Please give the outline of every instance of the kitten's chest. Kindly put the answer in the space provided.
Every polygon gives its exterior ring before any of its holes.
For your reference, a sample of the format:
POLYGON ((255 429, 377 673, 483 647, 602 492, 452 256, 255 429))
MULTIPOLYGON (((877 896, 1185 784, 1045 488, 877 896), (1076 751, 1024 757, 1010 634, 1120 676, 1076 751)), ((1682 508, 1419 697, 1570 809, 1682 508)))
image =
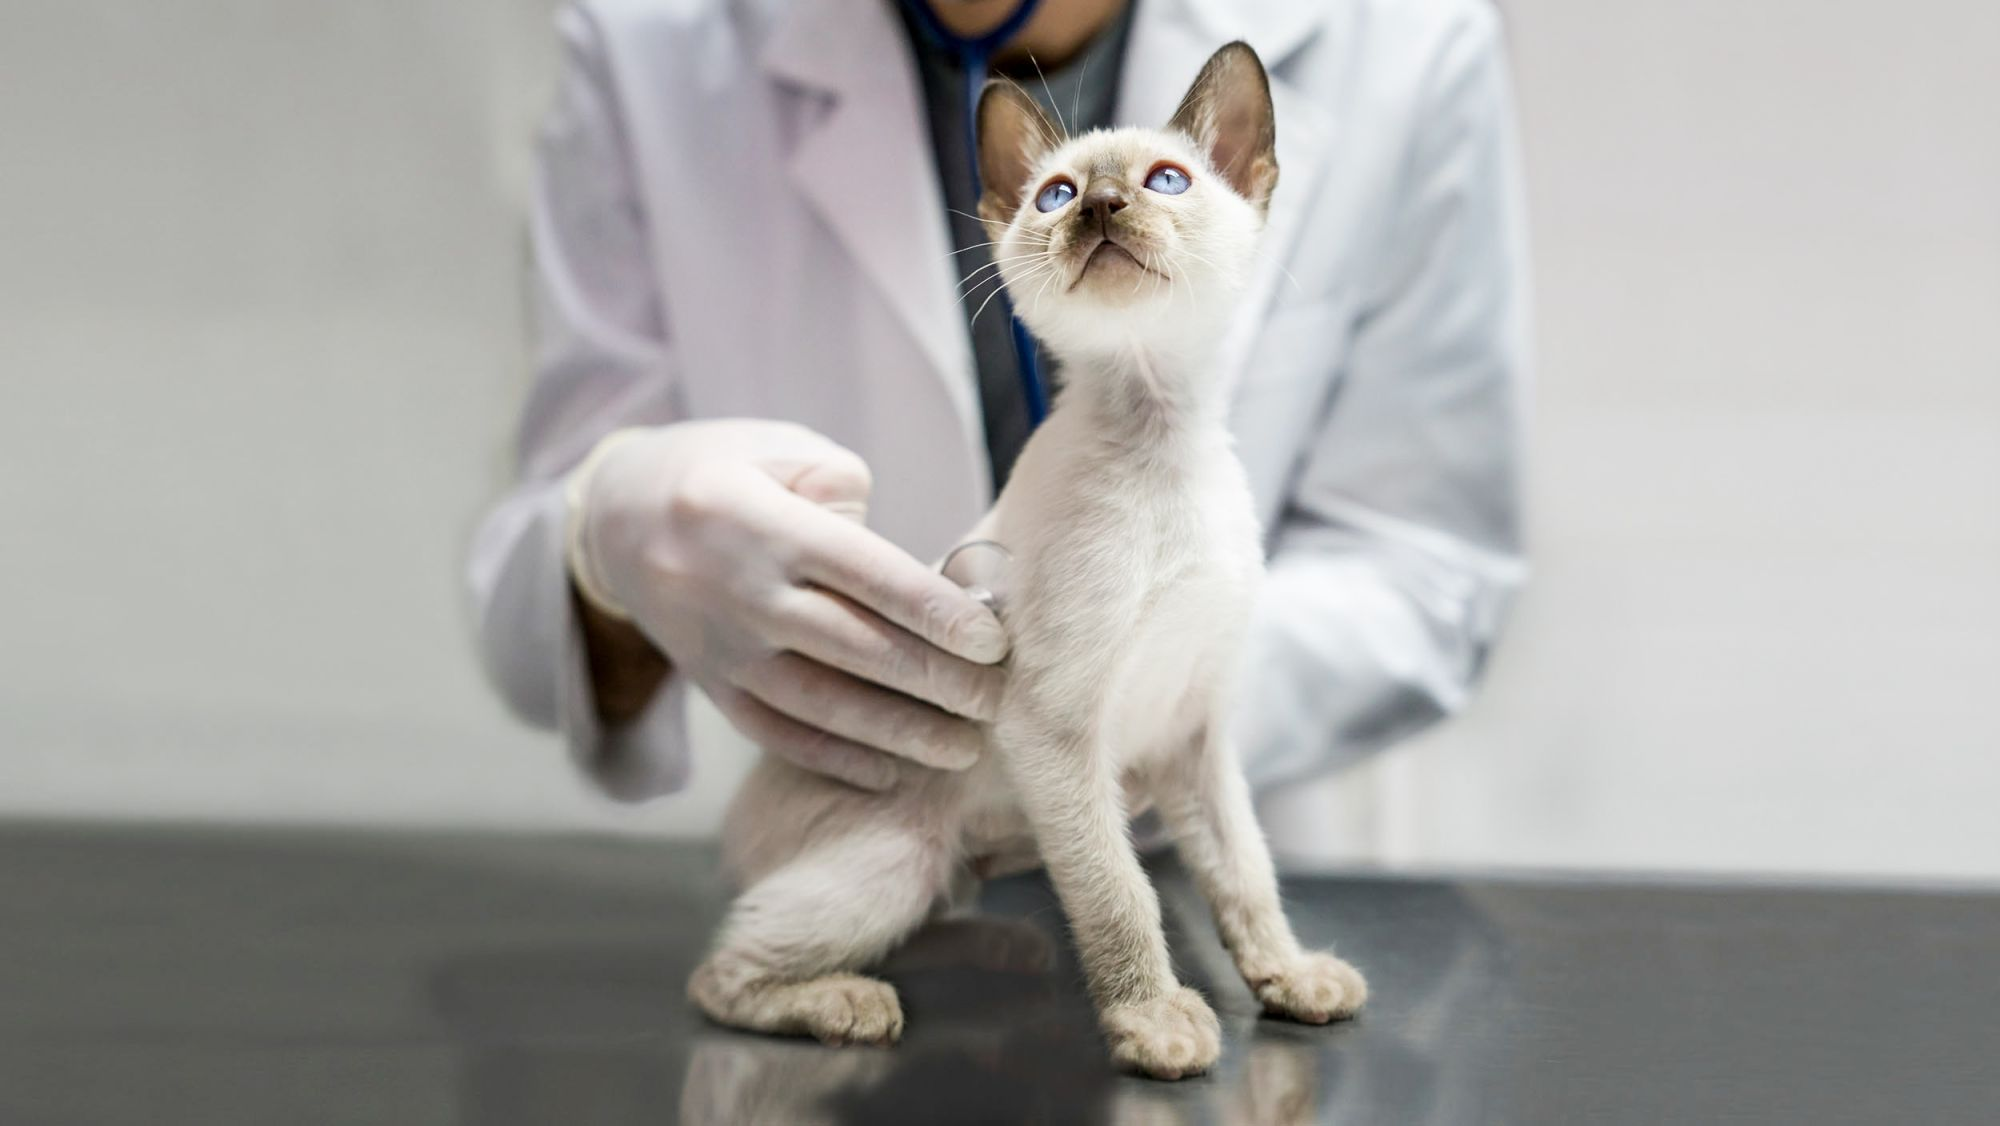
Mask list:
POLYGON ((1019 654, 1026 663, 1056 665, 1109 660, 1119 650, 1166 645, 1203 651, 1209 636, 1226 631, 1243 616, 1262 570, 1261 547, 1250 496, 1239 466, 1224 444, 1214 453, 1171 470, 1087 463, 1047 474, 1014 526, 1019 581, 1009 615, 1019 654))

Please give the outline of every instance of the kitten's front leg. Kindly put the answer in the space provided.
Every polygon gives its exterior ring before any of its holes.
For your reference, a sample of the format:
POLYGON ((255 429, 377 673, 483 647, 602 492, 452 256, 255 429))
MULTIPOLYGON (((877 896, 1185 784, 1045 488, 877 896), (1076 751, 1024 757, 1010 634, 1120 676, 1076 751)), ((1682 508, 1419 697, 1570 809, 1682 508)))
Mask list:
POLYGON ((1063 904, 1116 1063, 1167 1080, 1207 1071, 1220 1054, 1220 1025, 1206 1001, 1175 978, 1161 925, 1159 901, 1129 839, 1121 783, 1098 724, 1058 722, 1024 708, 995 726, 994 739, 1033 828, 1051 879, 1063 904))
POLYGON ((1211 905, 1221 935, 1244 979, 1269 1012, 1311 1024, 1352 1016, 1367 998, 1366 981, 1356 968, 1331 953, 1302 950, 1284 915, 1273 864, 1233 747, 1225 734, 1227 708, 1217 707, 1200 738, 1156 777, 1156 799, 1163 819, 1181 855, 1211 905))

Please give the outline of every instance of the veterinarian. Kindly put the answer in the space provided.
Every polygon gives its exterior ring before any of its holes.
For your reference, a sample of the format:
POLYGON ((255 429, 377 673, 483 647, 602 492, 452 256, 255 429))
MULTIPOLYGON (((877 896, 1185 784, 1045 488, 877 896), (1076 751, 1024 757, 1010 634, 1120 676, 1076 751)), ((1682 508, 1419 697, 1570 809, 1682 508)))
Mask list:
POLYGON ((562 732, 578 761, 609 793, 632 800, 676 790, 688 776, 687 697, 700 687, 736 728, 774 753, 863 787, 893 786, 904 771, 963 766, 999 691, 1005 631, 933 565, 988 507, 1059 373, 1045 371, 985 278, 966 125, 972 94, 989 69, 1017 77, 1072 129, 1128 123, 1159 126, 1211 50, 1238 37, 1255 47, 1271 73, 1280 172, 1257 275, 1224 348, 1235 432, 1267 532, 1270 575, 1251 629, 1238 741, 1253 782, 1266 788, 1332 772, 1458 708, 1468 697, 1523 573, 1517 492, 1527 353, 1524 236, 1502 28, 1484 0, 1039 0, 590 0, 559 15, 567 72, 542 135, 532 227, 539 370, 519 428, 520 479, 478 528, 469 574, 485 667, 515 712, 562 732))

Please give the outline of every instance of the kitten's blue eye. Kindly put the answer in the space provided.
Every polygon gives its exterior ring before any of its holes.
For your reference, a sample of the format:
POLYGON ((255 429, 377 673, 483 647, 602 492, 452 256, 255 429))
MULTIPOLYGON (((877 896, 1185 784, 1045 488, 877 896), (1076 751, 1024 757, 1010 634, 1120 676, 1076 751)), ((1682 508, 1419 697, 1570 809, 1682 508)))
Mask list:
POLYGON ((1046 213, 1054 211, 1062 207, 1076 195, 1076 190, 1073 184, 1066 180, 1058 179, 1045 186, 1036 198, 1036 205, 1039 211, 1046 213))
POLYGON ((1145 182, 1145 188, 1162 194, 1175 195, 1183 193, 1190 185, 1190 179, 1184 171, 1172 165, 1161 165, 1150 173, 1145 182))

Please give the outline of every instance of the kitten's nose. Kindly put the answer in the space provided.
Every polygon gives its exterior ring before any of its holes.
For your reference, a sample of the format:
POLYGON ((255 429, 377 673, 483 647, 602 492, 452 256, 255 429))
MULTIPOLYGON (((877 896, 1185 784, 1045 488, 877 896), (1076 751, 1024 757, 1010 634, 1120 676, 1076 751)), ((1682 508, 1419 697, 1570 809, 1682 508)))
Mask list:
POLYGON ((1110 216, 1128 206, 1129 200, 1122 187, 1113 181, 1101 180, 1090 185, 1081 199, 1082 213, 1086 220, 1096 224, 1102 230, 1108 227, 1110 216))

